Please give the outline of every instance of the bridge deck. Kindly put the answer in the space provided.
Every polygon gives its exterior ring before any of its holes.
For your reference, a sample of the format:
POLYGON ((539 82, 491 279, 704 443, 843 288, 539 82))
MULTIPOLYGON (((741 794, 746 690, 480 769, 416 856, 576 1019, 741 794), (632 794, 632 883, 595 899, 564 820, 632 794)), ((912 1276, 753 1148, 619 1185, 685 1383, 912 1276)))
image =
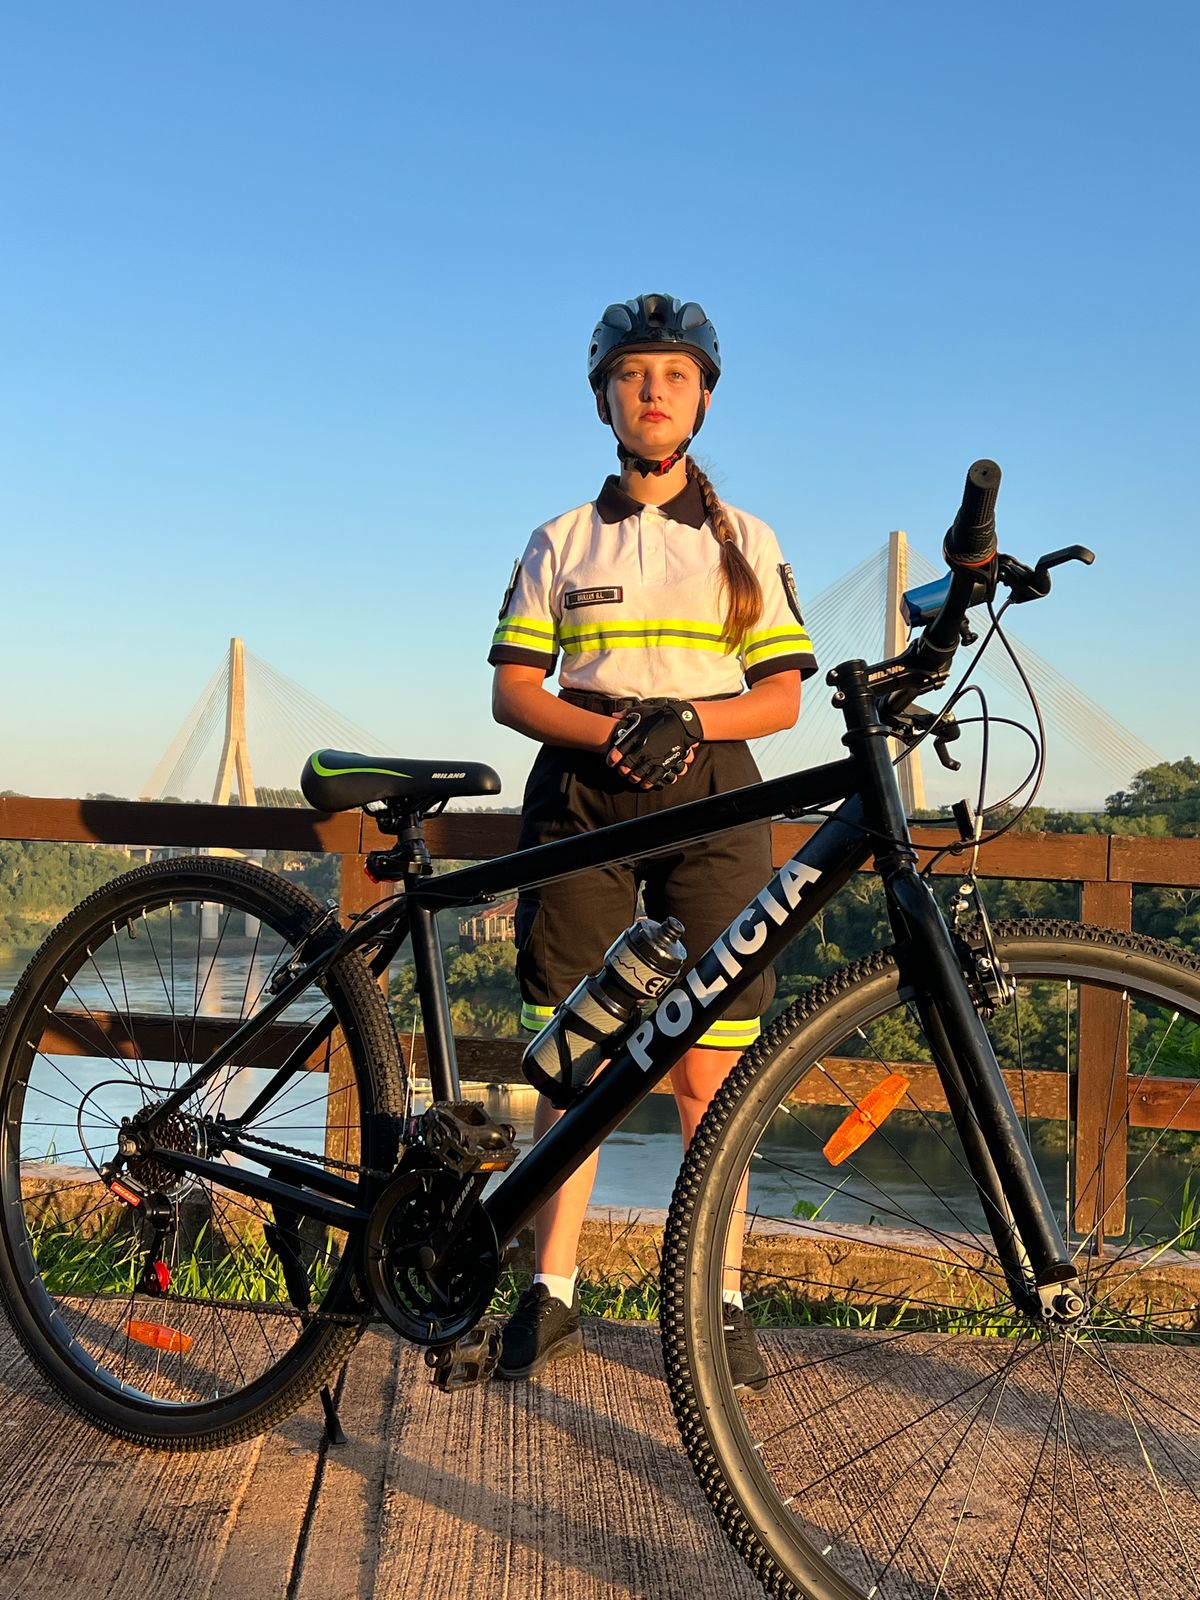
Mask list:
POLYGON ((59 1405, 0 1322, 0 1597, 48 1594, 59 1600, 92 1600, 145 1592, 160 1600, 414 1600, 530 1600, 708 1600, 752 1600, 762 1592, 726 1544, 681 1451, 663 1382, 655 1327, 590 1322, 585 1358, 550 1369, 544 1381, 444 1396, 432 1389, 420 1353, 381 1333, 366 1336, 349 1365, 342 1402, 348 1445, 324 1449, 316 1401, 266 1439, 210 1455, 171 1456, 135 1450, 99 1433, 59 1405))

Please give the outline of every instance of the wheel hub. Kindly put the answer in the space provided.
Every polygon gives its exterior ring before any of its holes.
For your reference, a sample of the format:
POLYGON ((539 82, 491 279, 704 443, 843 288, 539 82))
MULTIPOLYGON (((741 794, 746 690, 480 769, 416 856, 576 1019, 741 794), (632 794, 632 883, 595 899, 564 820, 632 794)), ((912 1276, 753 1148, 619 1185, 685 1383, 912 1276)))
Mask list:
POLYGON ((127 1174, 147 1193, 155 1193, 172 1200, 185 1190, 192 1181, 187 1174, 181 1174, 154 1156, 141 1150, 142 1128, 147 1122, 153 1125, 153 1143, 158 1147, 184 1154, 203 1156, 207 1153, 208 1143, 202 1122, 175 1111, 157 1122, 153 1121, 155 1108, 151 1106, 138 1113, 137 1118, 122 1120, 120 1141, 127 1174), (127 1154, 124 1148, 127 1143, 133 1147, 127 1154))

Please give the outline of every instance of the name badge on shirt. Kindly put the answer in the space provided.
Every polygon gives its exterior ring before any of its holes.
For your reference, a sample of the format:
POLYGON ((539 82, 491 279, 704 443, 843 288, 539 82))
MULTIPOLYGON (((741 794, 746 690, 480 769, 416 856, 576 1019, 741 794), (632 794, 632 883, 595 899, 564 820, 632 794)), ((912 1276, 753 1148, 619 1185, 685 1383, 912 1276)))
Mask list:
POLYGON ((619 586, 569 590, 564 594, 564 604, 567 609, 575 609, 586 606, 604 604, 621 603, 623 599, 623 588, 619 586))

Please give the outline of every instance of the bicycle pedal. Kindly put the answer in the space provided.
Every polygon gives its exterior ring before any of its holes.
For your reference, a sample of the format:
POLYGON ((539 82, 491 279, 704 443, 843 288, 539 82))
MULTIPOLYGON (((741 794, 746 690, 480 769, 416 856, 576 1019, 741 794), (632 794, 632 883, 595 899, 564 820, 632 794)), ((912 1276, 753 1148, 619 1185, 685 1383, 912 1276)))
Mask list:
POLYGON ((426 1364, 433 1369, 432 1380, 435 1387, 444 1392, 452 1392, 488 1382, 497 1367, 501 1352, 501 1326, 497 1318, 485 1317, 469 1331, 451 1344, 427 1349, 425 1355, 426 1364))
POLYGON ((420 1120, 421 1140, 425 1148, 440 1164, 461 1175, 502 1172, 514 1163, 519 1154, 514 1129, 509 1125, 495 1122, 479 1102, 437 1102, 426 1111, 420 1120))

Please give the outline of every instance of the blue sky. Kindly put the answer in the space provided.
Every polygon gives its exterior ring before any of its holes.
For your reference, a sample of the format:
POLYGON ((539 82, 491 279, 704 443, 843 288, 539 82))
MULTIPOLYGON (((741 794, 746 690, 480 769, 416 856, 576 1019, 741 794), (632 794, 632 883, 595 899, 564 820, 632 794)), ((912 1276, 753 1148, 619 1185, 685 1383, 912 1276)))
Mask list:
MULTIPOLYGON (((1197 583, 1196 6, 1189 4, 657 6, 653 9, 440 6, 205 3, 0 7, 0 298, 0 503, 6 599, 3 787, 38 793, 137 792, 210 675, 230 635, 404 754, 492 760, 513 804, 532 749, 489 721, 487 643, 510 566, 536 522, 591 497, 613 462, 611 441, 592 415, 583 367, 589 330, 606 302, 652 288, 702 300, 719 327, 727 367, 700 450, 723 494, 776 525, 804 596, 824 588, 900 526, 933 558, 970 460, 988 454, 1002 464, 1001 543, 1021 556, 1080 541, 1099 553, 1018 623, 1028 642, 1169 758, 1200 751, 1192 678, 1197 583)), ((1071 789, 1065 751, 1050 794, 1071 789)))

